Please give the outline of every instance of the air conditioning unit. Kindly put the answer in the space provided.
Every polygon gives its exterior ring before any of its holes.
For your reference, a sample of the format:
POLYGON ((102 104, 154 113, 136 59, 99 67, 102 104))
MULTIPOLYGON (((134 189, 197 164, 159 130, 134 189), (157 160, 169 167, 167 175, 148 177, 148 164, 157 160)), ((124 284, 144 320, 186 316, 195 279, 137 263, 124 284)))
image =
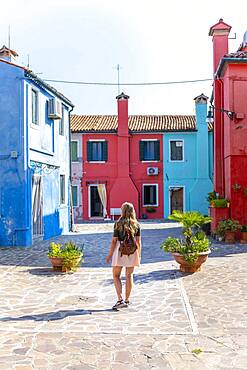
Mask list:
POLYGON ((62 117, 62 107, 61 100, 60 102, 57 98, 53 98, 48 101, 48 117, 52 119, 61 119, 62 117))
POLYGON ((147 175, 151 176, 154 175, 158 175, 159 171, 157 167, 148 167, 147 170, 147 175))

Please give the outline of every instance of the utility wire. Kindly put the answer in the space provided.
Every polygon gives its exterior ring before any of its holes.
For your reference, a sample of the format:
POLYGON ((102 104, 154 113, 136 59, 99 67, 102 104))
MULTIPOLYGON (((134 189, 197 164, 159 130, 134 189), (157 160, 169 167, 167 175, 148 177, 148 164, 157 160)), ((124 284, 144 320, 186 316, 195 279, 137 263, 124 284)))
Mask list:
POLYGON ((43 79, 44 81, 49 82, 61 83, 68 84, 87 85, 94 85, 113 86, 119 86, 117 85, 124 86, 142 86, 161 85, 181 84, 190 83, 203 82, 207 81, 211 81, 214 79, 212 78, 208 78, 210 79, 205 79, 187 80, 179 81, 159 82, 151 82, 131 83, 119 83, 121 84, 116 83, 98 82, 91 82, 75 81, 61 80, 47 79, 43 79))

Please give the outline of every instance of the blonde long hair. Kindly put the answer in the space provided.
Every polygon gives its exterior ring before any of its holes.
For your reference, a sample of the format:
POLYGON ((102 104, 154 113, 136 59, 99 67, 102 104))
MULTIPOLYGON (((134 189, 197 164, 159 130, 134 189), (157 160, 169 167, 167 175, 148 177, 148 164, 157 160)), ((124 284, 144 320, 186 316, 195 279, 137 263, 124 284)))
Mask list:
POLYGON ((134 235, 138 224, 134 207, 132 203, 126 202, 122 204, 121 209, 121 215, 116 224, 117 231, 118 230, 123 232, 126 230, 127 232, 127 230, 131 231, 132 235, 134 235))

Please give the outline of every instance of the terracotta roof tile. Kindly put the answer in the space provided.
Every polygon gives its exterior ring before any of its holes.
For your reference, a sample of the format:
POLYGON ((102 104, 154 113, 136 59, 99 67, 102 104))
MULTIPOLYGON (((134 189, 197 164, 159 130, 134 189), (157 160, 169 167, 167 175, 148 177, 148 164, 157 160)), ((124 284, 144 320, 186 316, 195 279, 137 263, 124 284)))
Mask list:
MULTIPOLYGON (((186 116, 184 115, 130 115, 129 118, 129 130, 133 132, 151 132, 174 131, 192 131, 196 129, 195 116, 191 115, 186 116)), ((71 128, 72 132, 116 132, 117 128, 117 115, 75 115, 71 115, 71 128)), ((211 132, 212 128, 212 124, 209 124, 208 128, 211 132)))

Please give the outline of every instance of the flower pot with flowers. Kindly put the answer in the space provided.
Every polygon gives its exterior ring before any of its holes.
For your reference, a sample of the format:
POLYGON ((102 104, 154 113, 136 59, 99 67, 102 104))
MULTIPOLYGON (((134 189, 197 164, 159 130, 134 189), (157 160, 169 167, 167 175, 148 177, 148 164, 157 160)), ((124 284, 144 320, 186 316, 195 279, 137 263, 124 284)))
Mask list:
POLYGON ((235 243, 236 239, 236 232, 240 230, 241 228, 239 221, 232 219, 226 219, 219 222, 216 229, 216 234, 224 238, 224 241, 227 243, 235 243))
POLYGON ((247 244, 247 225, 243 225, 242 227, 241 225, 241 238, 240 243, 243 244, 247 244))
POLYGON ((183 238, 180 239, 178 238, 169 237, 162 243, 161 248, 166 252, 171 252, 173 255, 176 261, 180 266, 180 271, 185 272, 195 272, 200 270, 201 266, 206 260, 210 252, 209 245, 209 241, 205 234, 201 229, 202 225, 210 222, 212 218, 203 215, 198 212, 186 212, 174 211, 169 217, 169 219, 182 223, 182 230, 183 238))
POLYGON ((55 242, 50 243, 49 249, 47 255, 50 260, 54 270, 59 270, 63 272, 72 272, 76 270, 84 260, 83 259, 83 246, 81 247, 77 246, 76 244, 71 241, 64 243, 64 247, 59 243, 53 243, 55 242))

